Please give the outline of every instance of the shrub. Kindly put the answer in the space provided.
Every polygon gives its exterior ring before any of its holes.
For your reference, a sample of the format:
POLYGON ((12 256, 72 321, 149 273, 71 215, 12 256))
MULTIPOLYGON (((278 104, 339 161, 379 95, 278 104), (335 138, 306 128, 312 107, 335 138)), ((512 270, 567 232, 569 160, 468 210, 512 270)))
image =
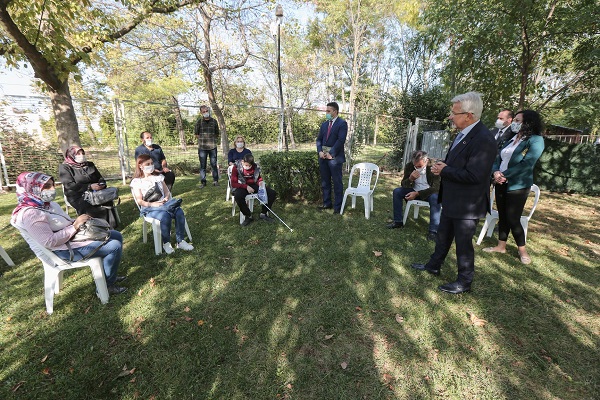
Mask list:
POLYGON ((316 153, 311 151, 303 152, 274 152, 261 155, 260 160, 262 174, 266 182, 274 189, 278 192, 278 196, 283 200, 304 199, 310 201, 317 201, 320 197, 321 193, 320 188, 320 177, 318 161, 316 153))

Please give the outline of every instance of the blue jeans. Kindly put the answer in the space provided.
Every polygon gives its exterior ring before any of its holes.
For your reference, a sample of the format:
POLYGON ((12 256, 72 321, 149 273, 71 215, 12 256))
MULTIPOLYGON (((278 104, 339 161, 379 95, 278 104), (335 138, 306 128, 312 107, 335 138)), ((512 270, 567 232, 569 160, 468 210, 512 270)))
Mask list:
MULTIPOLYGON (((394 222, 403 222, 403 203, 405 196, 409 193, 414 192, 414 189, 410 188, 398 187, 393 192, 393 204, 394 222)), ((440 221, 441 209, 441 204, 438 204, 438 193, 433 193, 426 200, 430 206, 430 215, 429 232, 437 232, 440 221)), ((417 200, 421 199, 417 195, 417 200)))
POLYGON ((181 242, 186 237, 185 224, 185 214, 181 207, 177 207, 170 212, 159 207, 141 207, 141 214, 158 220, 160 221, 161 235, 163 244, 170 242, 170 233, 171 223, 173 219, 175 220, 176 238, 177 243, 181 242))
POLYGON ((200 163, 200 180, 202 183, 206 183, 206 175, 207 157, 210 157, 210 165, 211 165, 213 181, 217 183, 219 178, 218 174, 217 159, 217 148, 215 148, 211 150, 203 150, 199 149, 198 152, 200 163))
POLYGON ((338 163, 334 160, 327 160, 319 158, 319 166, 321 178, 321 185, 323 196, 323 207, 329 207, 333 206, 334 211, 339 212, 341 208, 343 197, 342 167, 342 163, 338 163), (334 203, 332 203, 331 193, 332 191, 332 181, 333 185, 334 203))
MULTIPOLYGON (((97 250, 91 257, 103 257, 103 267, 107 286, 112 286, 115 282, 117 275, 118 269, 122 256, 122 246, 123 238, 120 232, 111 229, 109 241, 97 250)), ((95 241, 87 245, 79 248, 73 249, 73 261, 79 261, 99 246, 103 242, 95 241)), ((70 253, 69 250, 57 250, 53 252, 61 259, 69 261, 70 257, 70 253)))

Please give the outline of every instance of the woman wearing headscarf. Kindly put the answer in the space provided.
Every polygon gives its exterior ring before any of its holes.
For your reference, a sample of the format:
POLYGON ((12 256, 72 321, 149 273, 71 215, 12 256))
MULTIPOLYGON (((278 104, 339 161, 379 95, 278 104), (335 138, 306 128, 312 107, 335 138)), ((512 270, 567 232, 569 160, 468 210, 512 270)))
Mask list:
POLYGON ((84 149, 76 145, 74 145, 65 151, 65 159, 63 163, 59 165, 59 179, 63 186, 63 190, 69 204, 74 207, 78 215, 87 214, 95 218, 100 218, 110 222, 109 217, 109 211, 105 206, 113 206, 113 201, 101 205, 93 205, 87 202, 84 198, 84 193, 89 190, 100 190, 106 188, 106 183, 103 177, 92 161, 87 161, 84 149))
POLYGON ((117 231, 111 229, 109 239, 104 243, 97 241, 80 241, 67 244, 83 224, 92 217, 84 213, 74 220, 69 217, 54 200, 56 195, 53 177, 39 172, 23 172, 18 177, 16 183, 17 205, 12 214, 11 223, 21 229, 25 229, 35 241, 52 251, 60 258, 69 261, 78 261, 92 253, 94 257, 102 257, 105 277, 109 293, 114 295, 122 293, 128 289, 115 285, 119 282, 123 281, 125 277, 116 276, 122 255, 122 235, 117 231))

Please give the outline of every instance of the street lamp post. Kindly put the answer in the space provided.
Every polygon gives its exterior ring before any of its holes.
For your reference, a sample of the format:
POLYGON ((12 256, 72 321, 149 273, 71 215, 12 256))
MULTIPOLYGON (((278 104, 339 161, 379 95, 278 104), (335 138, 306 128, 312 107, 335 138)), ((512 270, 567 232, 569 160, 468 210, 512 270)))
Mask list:
MULTIPOLYGON (((279 91, 280 115, 280 119, 278 141, 278 151, 282 151, 283 144, 285 139, 285 111, 283 93, 282 87, 281 68, 281 24, 283 17, 283 7, 279 3, 276 7, 275 11, 277 30, 277 68, 279 91)), ((286 151, 287 149, 287 142, 286 144, 286 151)))

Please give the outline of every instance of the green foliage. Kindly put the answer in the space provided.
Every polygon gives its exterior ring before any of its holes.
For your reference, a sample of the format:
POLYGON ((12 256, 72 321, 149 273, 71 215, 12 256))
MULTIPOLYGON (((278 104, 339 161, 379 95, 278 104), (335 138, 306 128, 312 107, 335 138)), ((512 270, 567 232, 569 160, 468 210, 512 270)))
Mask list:
POLYGON ((26 171, 40 171, 57 178, 58 165, 63 162, 64 158, 62 154, 58 151, 49 149, 56 149, 57 146, 37 141, 27 134, 5 131, 0 136, 0 141, 2 144, 3 156, 7 167, 8 181, 14 183, 19 174, 26 171))
POLYGON ((307 151, 303 152, 274 152, 261 155, 260 159, 260 163, 262 174, 266 182, 277 191, 279 198, 283 200, 291 200, 301 198, 310 201, 315 201, 319 199, 321 194, 320 187, 320 177, 318 161, 316 151, 307 151))
POLYGON ((248 143, 268 143, 277 142, 279 127, 279 111, 271 110, 267 110, 255 107, 240 108, 227 107, 224 114, 227 125, 227 130, 228 136, 231 141, 238 135, 244 136, 248 143))
POLYGON ((561 192, 573 192, 591 195, 600 195, 600 174, 598 174, 598 165, 600 165, 600 145, 586 144, 570 144, 548 139, 545 142, 545 149, 536 166, 534 182, 543 189, 561 192))

